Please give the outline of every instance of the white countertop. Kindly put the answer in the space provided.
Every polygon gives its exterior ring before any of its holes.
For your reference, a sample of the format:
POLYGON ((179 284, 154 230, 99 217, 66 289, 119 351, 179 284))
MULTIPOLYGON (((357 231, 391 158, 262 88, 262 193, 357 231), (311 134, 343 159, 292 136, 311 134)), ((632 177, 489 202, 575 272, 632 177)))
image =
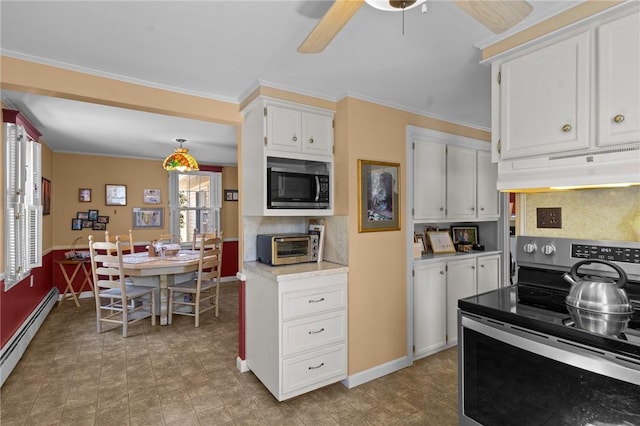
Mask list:
POLYGON ((468 253, 462 252, 449 253, 441 254, 423 254, 421 258, 417 258, 413 259, 413 264, 420 264, 438 261, 456 260, 464 258, 472 258, 484 256, 497 254, 501 254, 501 251, 472 251, 468 253))
POLYGON ((285 281, 304 278, 348 272, 348 266, 326 261, 320 262, 312 262, 289 265, 271 266, 255 261, 251 262, 244 262, 244 268, 274 281, 285 281))

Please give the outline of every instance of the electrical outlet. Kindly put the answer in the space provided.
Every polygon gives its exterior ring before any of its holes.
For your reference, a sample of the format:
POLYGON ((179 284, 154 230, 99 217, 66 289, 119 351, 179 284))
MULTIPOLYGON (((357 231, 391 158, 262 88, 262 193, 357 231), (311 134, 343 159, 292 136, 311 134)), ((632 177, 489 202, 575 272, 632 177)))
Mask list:
POLYGON ((562 228, 561 212, 561 208, 537 208, 537 228, 562 228))

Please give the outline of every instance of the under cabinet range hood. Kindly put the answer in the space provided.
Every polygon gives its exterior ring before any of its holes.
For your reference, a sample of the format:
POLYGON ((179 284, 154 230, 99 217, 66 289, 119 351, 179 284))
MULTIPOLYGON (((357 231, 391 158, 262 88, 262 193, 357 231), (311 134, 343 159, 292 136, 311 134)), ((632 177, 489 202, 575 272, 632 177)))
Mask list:
POLYGON ((498 191, 521 192, 529 192, 594 187, 623 186, 640 185, 640 145, 636 146, 593 150, 580 153, 561 153, 535 157, 507 160, 503 160, 498 163, 498 174, 497 187, 498 191))

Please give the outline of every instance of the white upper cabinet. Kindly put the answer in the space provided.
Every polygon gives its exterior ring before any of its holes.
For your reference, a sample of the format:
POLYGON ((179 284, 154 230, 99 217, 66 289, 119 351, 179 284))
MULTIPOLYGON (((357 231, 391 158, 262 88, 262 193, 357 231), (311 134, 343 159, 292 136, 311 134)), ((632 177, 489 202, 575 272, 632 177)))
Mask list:
POLYGON ((241 146, 242 170, 243 216, 333 216, 334 187, 333 182, 333 111, 265 97, 258 97, 243 108, 242 142, 241 146), (269 191, 267 174, 269 167, 283 167, 291 165, 291 170, 298 170, 318 172, 329 175, 329 208, 268 208, 269 191))
POLYGON ((590 32, 586 31, 573 37, 521 56, 503 62, 501 68, 500 88, 501 110, 501 145, 499 149, 502 159, 525 157, 587 148, 590 142, 589 128, 591 69, 590 32))
POLYGON ((446 144, 417 141, 414 144, 413 162, 414 166, 414 219, 445 219, 446 195, 446 144))
POLYGON ((462 221, 499 219, 498 194, 496 185, 497 173, 497 165, 492 163, 488 144, 479 141, 463 146, 464 144, 449 144, 431 140, 413 139, 413 221, 462 221), (481 147, 488 150, 477 149, 481 147))
POLYGON ((447 146, 447 217, 460 219, 462 220, 476 218, 476 149, 454 146, 447 146))
POLYGON ((640 13, 636 13, 600 26, 597 33, 598 41, 598 134, 597 145, 606 146, 636 142, 640 140, 640 13))
POLYGON ((478 218, 499 218, 499 193, 496 188, 497 176, 497 166, 491 162, 491 152, 479 151, 477 153, 477 214, 478 218))
POLYGON ((266 108, 267 125, 266 123, 267 149, 271 151, 289 152, 323 156, 333 156, 333 114, 278 105, 269 104, 266 108))

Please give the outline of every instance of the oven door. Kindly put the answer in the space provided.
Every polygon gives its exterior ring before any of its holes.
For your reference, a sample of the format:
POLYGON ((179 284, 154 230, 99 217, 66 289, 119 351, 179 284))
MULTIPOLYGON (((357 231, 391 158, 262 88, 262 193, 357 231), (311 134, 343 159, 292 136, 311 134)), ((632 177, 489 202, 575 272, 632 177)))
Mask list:
POLYGON ((640 424, 640 361, 626 358, 617 355, 489 319, 461 313, 459 317, 459 425, 575 425, 598 424, 617 425, 640 424))

